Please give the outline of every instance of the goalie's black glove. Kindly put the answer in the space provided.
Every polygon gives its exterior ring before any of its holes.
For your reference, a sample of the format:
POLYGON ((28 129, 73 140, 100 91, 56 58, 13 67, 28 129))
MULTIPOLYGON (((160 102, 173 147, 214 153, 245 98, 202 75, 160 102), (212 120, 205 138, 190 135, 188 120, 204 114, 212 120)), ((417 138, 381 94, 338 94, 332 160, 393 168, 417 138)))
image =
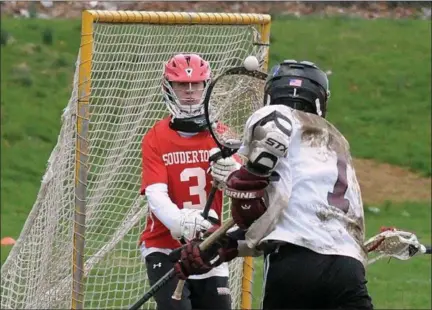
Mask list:
MULTIPOLYGON (((199 247, 203 240, 199 240, 195 239, 182 247, 171 252, 169 256, 171 261, 175 263, 174 268, 176 276, 182 280, 186 280, 191 275, 197 275, 209 272, 212 268, 216 267, 225 262, 229 262, 238 256, 237 230, 231 234, 225 235, 207 249, 202 251, 199 247)), ((208 236, 220 227, 215 225, 206 232, 208 236)))

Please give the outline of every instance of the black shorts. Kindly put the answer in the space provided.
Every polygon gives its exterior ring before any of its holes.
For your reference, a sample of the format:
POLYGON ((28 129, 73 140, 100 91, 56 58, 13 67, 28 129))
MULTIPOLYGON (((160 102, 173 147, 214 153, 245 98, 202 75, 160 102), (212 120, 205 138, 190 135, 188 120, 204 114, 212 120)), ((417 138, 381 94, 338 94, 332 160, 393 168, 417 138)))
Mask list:
POLYGON ((322 255, 303 247, 285 243, 274 252, 266 253, 265 269, 265 290, 263 304, 263 309, 359 309, 369 310, 374 308, 366 287, 365 270, 363 264, 357 260, 350 257, 333 255, 322 255))
MULTIPOLYGON (((209 278, 197 280, 187 280, 184 287, 182 299, 178 301, 171 298, 178 282, 177 278, 172 279, 157 292, 154 297, 158 310, 180 310, 203 309, 214 309, 227 310, 231 309, 231 298, 229 292, 229 288, 228 277, 209 277, 209 278)), ((145 258, 148 276, 151 286, 156 282, 174 266, 167 255, 159 252, 155 252, 150 254, 145 258)))

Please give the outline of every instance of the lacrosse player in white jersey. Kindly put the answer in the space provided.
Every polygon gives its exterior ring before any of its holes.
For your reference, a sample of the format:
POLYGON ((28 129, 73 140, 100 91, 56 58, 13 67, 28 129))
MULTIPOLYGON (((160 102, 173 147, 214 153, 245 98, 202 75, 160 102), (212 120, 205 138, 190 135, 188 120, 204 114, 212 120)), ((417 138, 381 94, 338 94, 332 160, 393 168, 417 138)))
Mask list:
POLYGON ((247 121, 243 144, 238 152, 248 160, 245 166, 220 179, 218 171, 211 172, 214 178, 225 185, 225 193, 231 197, 231 214, 239 229, 223 238, 218 246, 206 251, 200 251, 197 245, 184 247, 184 256, 190 260, 177 263, 177 268, 182 268, 192 274, 226 260, 228 252, 230 260, 240 243, 238 230, 245 232, 245 241, 249 248, 262 250, 265 256, 265 264, 263 309, 374 309, 366 287, 365 270, 367 255, 363 247, 364 239, 364 222, 363 205, 359 186, 352 163, 349 145, 344 137, 332 124, 325 120, 328 99, 330 94, 327 75, 311 62, 288 60, 272 68, 265 86, 265 106, 254 113, 247 121), (280 180, 273 183, 269 180, 270 174, 279 174, 280 180), (216 258, 219 254, 219 259, 215 262, 208 258, 216 258))

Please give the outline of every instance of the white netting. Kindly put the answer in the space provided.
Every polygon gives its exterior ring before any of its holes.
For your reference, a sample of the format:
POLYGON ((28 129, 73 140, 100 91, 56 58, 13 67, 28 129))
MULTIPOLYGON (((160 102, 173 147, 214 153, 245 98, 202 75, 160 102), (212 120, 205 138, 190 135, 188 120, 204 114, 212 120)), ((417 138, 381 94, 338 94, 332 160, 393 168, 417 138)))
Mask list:
MULTIPOLYGON (((89 134, 89 168, 86 209, 85 262, 86 278, 84 304, 85 308, 113 309, 126 308, 140 298, 148 287, 145 265, 142 261, 137 246, 137 240, 144 227, 147 210, 146 201, 139 196, 141 165, 141 152, 140 145, 142 137, 155 122, 165 116, 166 112, 161 93, 161 74, 164 62, 177 52, 194 52, 200 54, 209 61, 215 75, 228 68, 240 65, 248 55, 255 55, 262 60, 267 51, 265 47, 252 44, 260 41, 258 31, 252 26, 107 24, 95 23, 94 34, 89 134)), ((62 127, 57 144, 50 157, 47 170, 36 201, 19 238, 2 268, 1 291, 1 309, 71 308, 72 234, 73 230, 75 149, 75 125, 78 81, 76 72, 74 80, 74 90, 62 118, 62 127)), ((236 260, 230 267, 231 286, 234 308, 239 308, 242 276, 242 260, 236 260)), ((149 302, 144 307, 155 308, 155 303, 149 302)))

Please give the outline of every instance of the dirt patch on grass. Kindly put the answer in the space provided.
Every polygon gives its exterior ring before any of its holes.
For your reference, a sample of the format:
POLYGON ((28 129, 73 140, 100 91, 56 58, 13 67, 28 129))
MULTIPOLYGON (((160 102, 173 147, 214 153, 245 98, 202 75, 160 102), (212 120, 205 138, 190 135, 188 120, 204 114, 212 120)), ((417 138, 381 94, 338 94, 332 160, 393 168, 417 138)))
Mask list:
POLYGON ((360 185, 364 202, 370 204, 379 204, 388 201, 396 202, 413 201, 431 201, 431 178, 422 177, 406 169, 388 164, 378 163, 372 160, 360 159, 354 159, 354 163, 357 175, 360 185))

